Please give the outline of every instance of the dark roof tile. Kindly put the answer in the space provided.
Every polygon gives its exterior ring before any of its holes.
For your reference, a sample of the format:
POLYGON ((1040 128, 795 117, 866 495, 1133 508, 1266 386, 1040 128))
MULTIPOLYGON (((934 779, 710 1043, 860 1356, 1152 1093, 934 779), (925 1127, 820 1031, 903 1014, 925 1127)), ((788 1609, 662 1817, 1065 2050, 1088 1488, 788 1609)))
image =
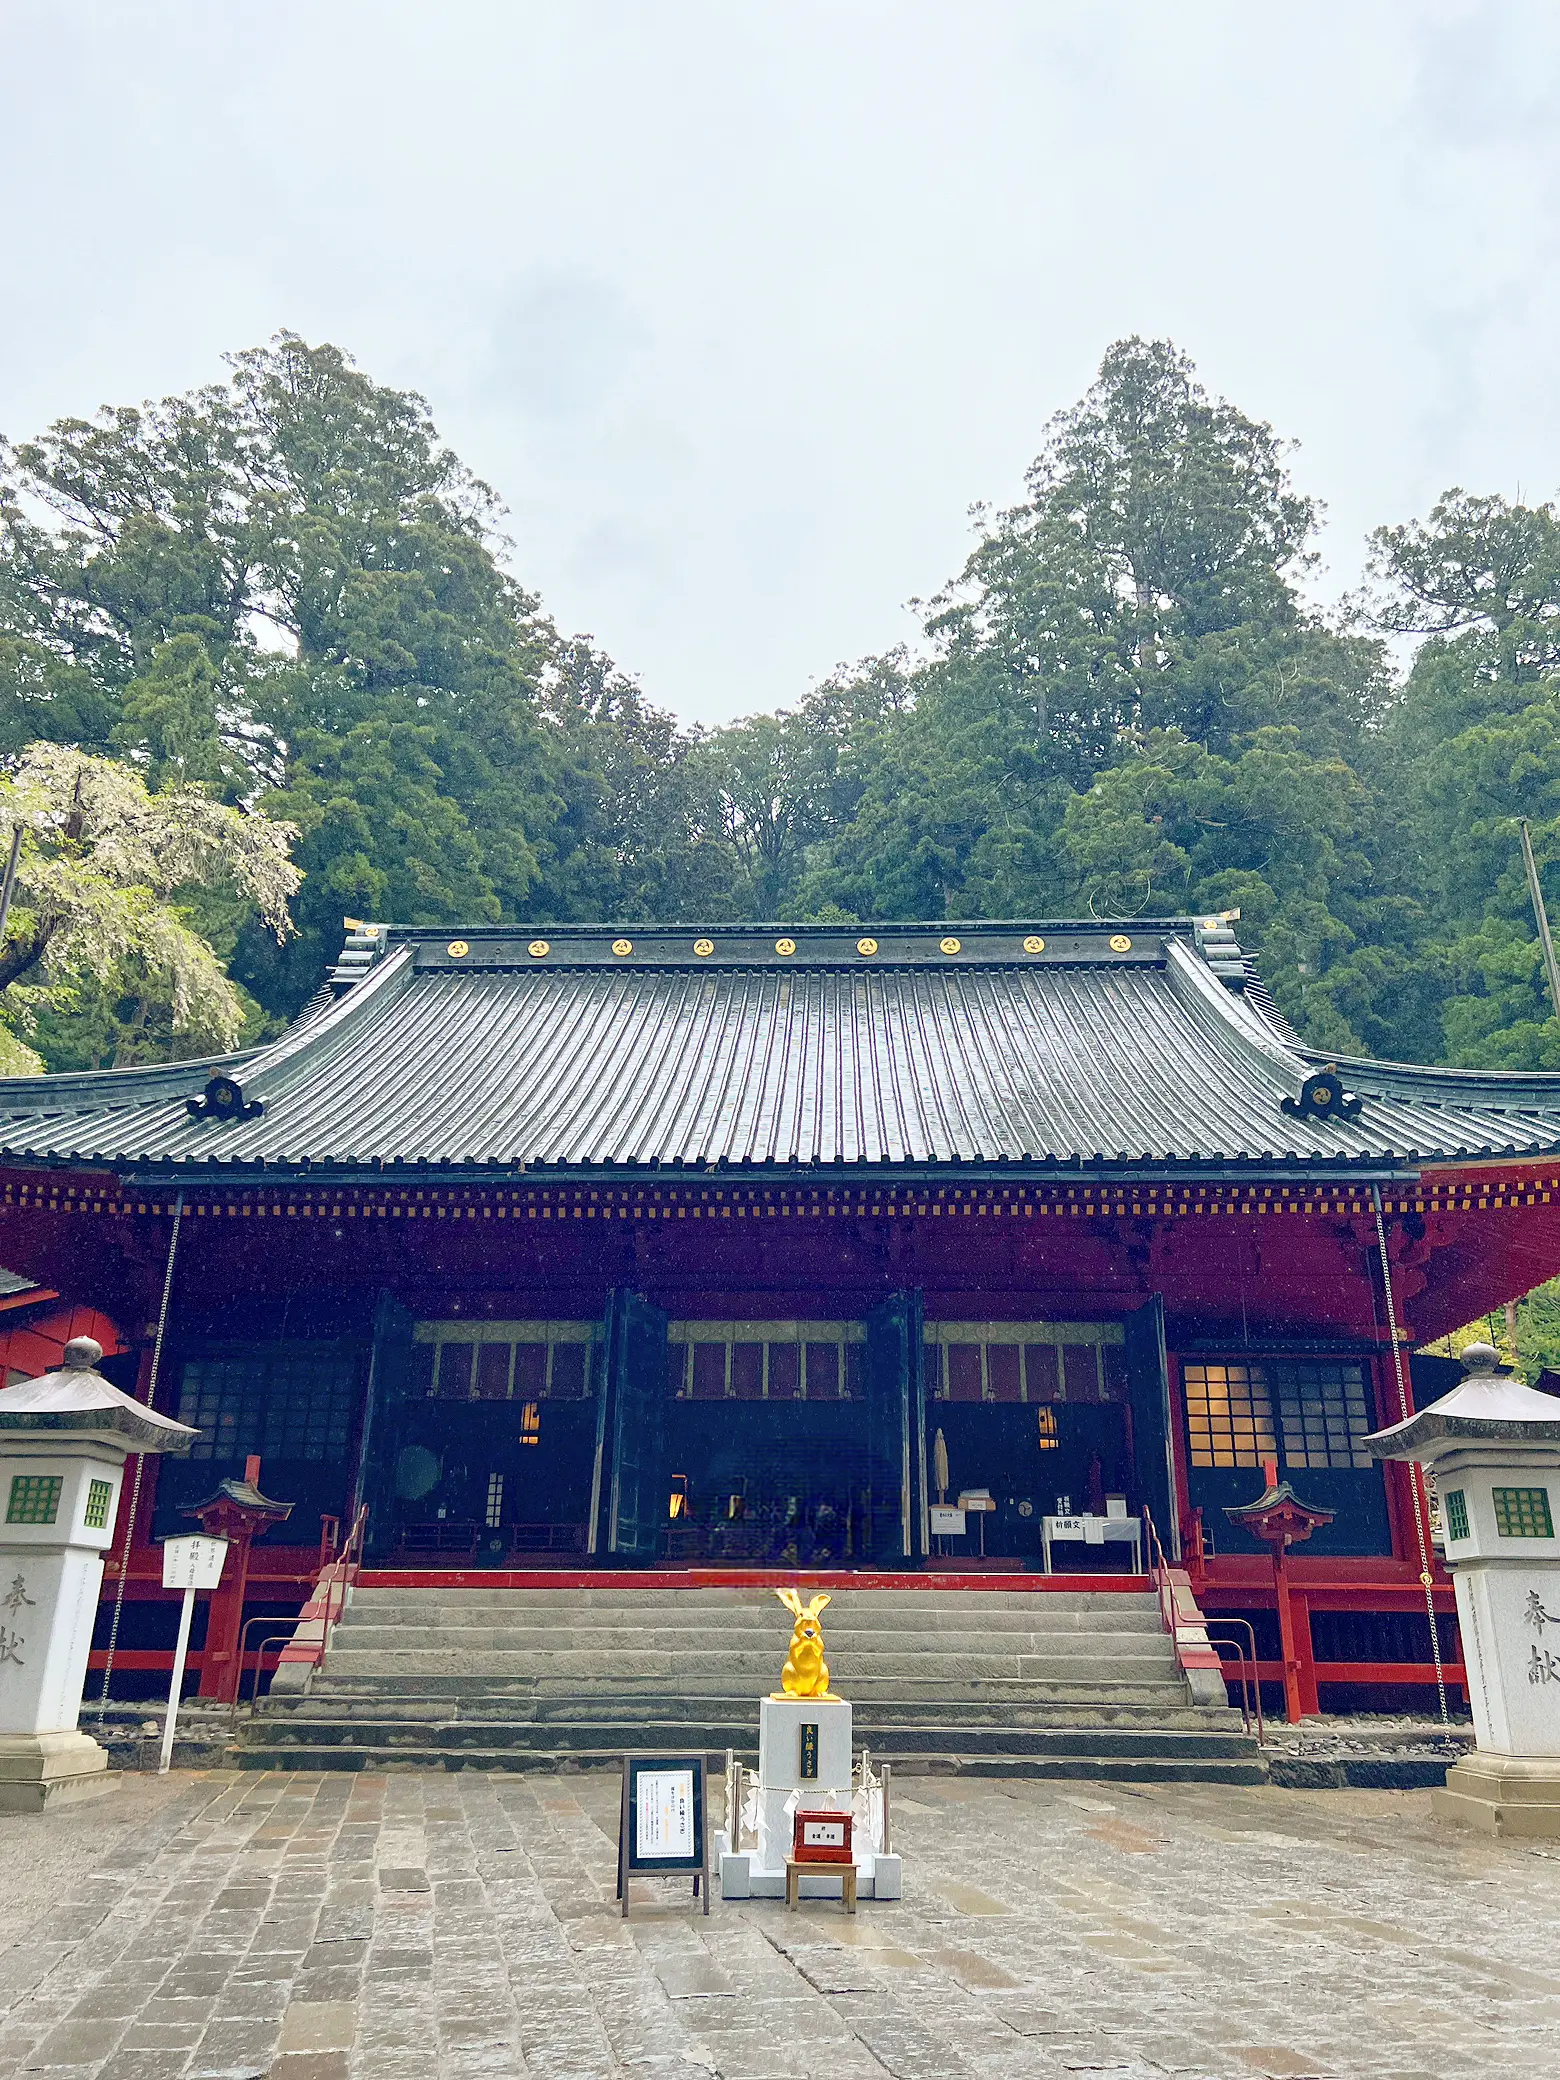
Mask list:
POLYGON ((358 1173, 409 1164, 445 1171, 639 1172, 670 1169, 943 1170, 993 1164, 1176 1170, 1381 1168, 1560 1151, 1560 1078, 1343 1063, 1343 1083, 1365 1101, 1357 1119, 1299 1118, 1283 1109, 1319 1061, 1199 955, 1189 926, 958 926, 958 956, 939 951, 949 927, 799 928, 572 928, 553 939, 472 932, 451 957, 447 934, 387 929, 369 970, 268 1047, 212 1063, 0 1082, 0 1162, 358 1173), (216 1069, 241 1086, 247 1116, 194 1117, 189 1108, 216 1069), (1025 957, 1024 940, 1045 939, 1045 954, 1025 957), (776 954, 777 931, 796 951, 776 954))

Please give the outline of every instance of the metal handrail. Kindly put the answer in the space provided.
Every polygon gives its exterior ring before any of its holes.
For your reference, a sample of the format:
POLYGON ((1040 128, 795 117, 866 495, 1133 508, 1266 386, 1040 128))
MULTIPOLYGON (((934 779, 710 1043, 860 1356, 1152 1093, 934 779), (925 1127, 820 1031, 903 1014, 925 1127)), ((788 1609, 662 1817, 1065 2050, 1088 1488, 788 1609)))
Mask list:
POLYGON ((332 1625, 339 1621, 345 1607, 348 1570, 356 1562, 360 1565, 369 1511, 366 1503, 359 1507, 346 1541, 338 1557, 329 1564, 335 1572, 335 1579, 326 1581, 326 1606, 321 1636, 321 1659, 327 1646, 332 1625), (340 1604, 333 1616, 331 1608, 333 1595, 338 1585, 340 1589, 340 1604))
MULTIPOLYGON (((322 1661, 332 1628, 344 1614, 349 1572, 362 1553, 369 1507, 365 1504, 359 1507, 346 1542, 339 1554, 320 1570, 325 1592, 325 1607, 322 1617, 318 1659, 322 1661)), ((262 1657, 267 1647, 279 1644, 284 1648, 293 1642, 303 1617, 302 1611, 285 1633, 273 1634, 261 1642, 257 1657, 254 1686, 250 1699, 251 1717, 258 1706, 262 1657)), ((242 1691, 245 1639, 253 1626, 280 1622, 273 1616, 257 1614, 241 1626, 238 1676, 229 1724, 235 1727, 242 1691)), ((316 1581, 314 1594, 318 1593, 322 1580, 316 1581)))
POLYGON ((1205 1621, 1210 1643, 1217 1651, 1226 1646, 1234 1648, 1239 1658, 1242 1709, 1245 1728, 1249 1732, 1253 1713, 1247 1702, 1248 1679, 1253 1699, 1259 1746, 1265 1743, 1265 1728, 1258 1670, 1258 1660, 1254 1626, 1251 1621, 1233 1617, 1215 1617, 1205 1621), (1216 1639, 1213 1632, 1214 1625, 1239 1627, 1250 1636, 1249 1671, 1247 1650, 1241 1641, 1216 1639))
POLYGON ((260 1700, 260 1678, 263 1671, 263 1656, 271 1646, 285 1647, 290 1641, 292 1633, 265 1637, 256 1649, 256 1665, 254 1673, 254 1682, 249 1703, 249 1716, 252 1720, 257 1713, 260 1700))
POLYGON ((1169 1578, 1169 1566, 1150 1511, 1145 1503, 1140 1509, 1149 1544, 1149 1571, 1159 1598, 1162 1625, 1170 1637, 1175 1648, 1178 1666, 1183 1666, 1180 1651, 1173 1585, 1169 1578))
POLYGON ((254 1688, 251 1700, 251 1710, 258 1700, 261 1658, 267 1646, 288 1641, 293 1637, 296 1621, 288 1621, 273 1614, 258 1614, 245 1621, 240 1627, 235 1693, 230 1705, 229 1731, 235 1730, 242 1697, 245 1658, 250 1649, 248 1642, 250 1633, 255 1626, 288 1624, 286 1632, 274 1633, 261 1642, 257 1651, 254 1688))

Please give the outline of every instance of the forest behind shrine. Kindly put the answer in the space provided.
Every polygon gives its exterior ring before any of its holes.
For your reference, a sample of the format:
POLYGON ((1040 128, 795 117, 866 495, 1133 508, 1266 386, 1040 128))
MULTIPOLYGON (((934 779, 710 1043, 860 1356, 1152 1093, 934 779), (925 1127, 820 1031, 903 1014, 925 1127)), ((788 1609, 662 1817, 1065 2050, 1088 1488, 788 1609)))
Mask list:
POLYGON ((1319 1049, 1470 1066, 1560 1068, 1516 822, 1525 816, 1552 903, 1560 885, 1560 514, 1462 488, 1372 536, 1365 587, 1339 609, 1315 604, 1316 503, 1297 487, 1286 442, 1200 386, 1191 363, 1167 342, 1114 344, 1085 398, 1046 424, 1020 505, 977 511, 968 562, 921 611, 919 643, 831 671, 782 711, 688 729, 588 638, 562 633, 513 568, 495 495, 443 445, 422 399, 376 384, 340 350, 287 335, 231 359, 225 380, 166 401, 62 421, 0 454, 0 812, 26 825, 16 899, 0 962, 0 1015, 15 1064, 29 1047, 51 1070, 153 1060, 274 1033, 318 988, 347 916, 412 924, 1152 916, 1239 910, 1239 936, 1285 1016, 1319 1049), (169 838, 200 823, 227 869, 169 838), (290 845, 296 885, 288 927, 279 861, 290 845))

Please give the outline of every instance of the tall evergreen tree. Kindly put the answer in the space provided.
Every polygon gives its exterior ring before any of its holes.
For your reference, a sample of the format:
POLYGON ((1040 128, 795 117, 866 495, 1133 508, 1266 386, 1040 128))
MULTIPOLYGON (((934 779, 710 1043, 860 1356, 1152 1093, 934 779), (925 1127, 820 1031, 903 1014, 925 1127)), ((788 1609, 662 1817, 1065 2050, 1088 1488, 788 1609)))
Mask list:
POLYGON ((1470 1066, 1560 1068, 1560 1030, 1550 1005, 1520 849, 1518 818, 1528 818, 1550 905, 1560 901, 1560 518, 1552 506, 1528 507, 1452 489, 1435 505, 1427 522, 1382 529, 1372 539, 1376 616, 1389 631, 1422 638, 1391 726, 1390 749, 1405 848, 1429 906, 1426 958, 1442 975, 1445 1058, 1470 1066))
MULTIPOLYGON (((1302 595, 1316 517, 1273 430, 1205 391, 1187 357, 1165 341, 1117 342, 1085 397, 1051 421, 1018 506, 982 515, 965 569, 925 610, 925 650, 843 668, 789 709, 686 731, 585 638, 564 639, 506 567, 493 494, 442 445, 421 398, 374 383, 337 349, 284 335, 231 361, 226 380, 156 404, 63 421, 5 454, 0 476, 0 758, 12 767, 39 738, 132 764, 153 798, 268 810, 298 828, 298 935, 279 944, 243 887, 194 882, 161 898, 254 995, 226 1005, 251 1034, 295 1010, 318 984, 347 912, 413 922, 1128 914, 1236 909, 1281 1008, 1316 1045, 1426 1059, 1560 1066, 1520 864, 1515 818, 1528 816, 1546 878, 1560 884, 1560 524, 1554 510, 1450 491, 1428 518, 1375 536, 1371 618, 1331 624, 1302 595), (1401 685, 1380 636, 1418 646, 1401 685)), ((52 1062, 126 1058, 177 1045, 167 1009, 73 970, 69 1017, 40 999, 35 1042, 52 1062)))
POLYGON ((273 1010, 292 1012, 316 984, 346 911, 426 924, 520 915, 540 873, 538 846, 558 818, 556 732, 543 725, 541 691, 568 661, 548 620, 497 561, 493 495, 441 445, 421 398, 374 384, 337 350, 282 333, 271 345, 232 357, 230 381, 152 406, 62 422, 13 452, 0 546, 0 746, 50 737, 140 759, 153 783, 200 782, 226 800, 257 799, 301 829, 298 935, 282 947, 256 926, 239 933, 234 971, 273 1010), (37 504, 52 510, 53 526, 30 517, 37 504))
POLYGON ((926 627, 937 654, 911 678, 912 703, 884 744, 853 823, 828 846, 813 879, 861 915, 1146 914, 1240 906, 1247 941, 1266 950, 1269 980, 1292 1016, 1327 1044, 1360 1046, 1403 995, 1370 972, 1351 973, 1348 1011, 1327 981, 1372 936, 1402 934, 1357 763, 1367 762, 1390 688, 1379 645, 1332 631, 1305 607, 1296 589, 1317 515, 1288 479, 1283 449, 1271 430, 1203 391, 1187 358, 1167 343, 1131 339, 1112 347, 1085 399, 1053 420, 1021 506, 989 517, 960 578, 933 605, 926 627))

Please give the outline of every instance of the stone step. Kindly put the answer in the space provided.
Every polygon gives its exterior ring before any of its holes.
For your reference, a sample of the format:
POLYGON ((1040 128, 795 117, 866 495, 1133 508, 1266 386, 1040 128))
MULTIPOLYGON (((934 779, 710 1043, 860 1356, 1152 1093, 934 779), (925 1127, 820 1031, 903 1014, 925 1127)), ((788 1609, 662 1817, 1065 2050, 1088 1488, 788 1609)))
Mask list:
MULTIPOLYGON (((501 1690, 475 1680, 418 1683, 414 1688, 375 1680, 343 1680, 324 1677, 302 1699, 271 1697, 264 1707, 270 1713, 323 1712, 371 1717, 410 1712, 428 1716, 486 1717, 500 1721, 602 1715, 634 1720, 648 1716, 694 1717, 705 1712, 743 1715, 756 1724, 758 1705, 753 1693, 710 1690, 581 1691, 577 1686, 514 1685, 501 1690)), ((995 1721, 1058 1712, 1128 1709, 1159 1719, 1189 1712, 1210 1714, 1209 1724, 1227 1724, 1227 1708, 1193 1706, 1180 1682, 1162 1684, 1007 1686, 925 1695, 886 1686, 853 1700, 854 1722, 924 1719, 949 1726, 967 1719, 995 1721)))
MULTIPOLYGON (((246 1766, 274 1756, 282 1767, 609 1767, 625 1750, 756 1751, 758 1700, 776 1687, 788 1637, 788 1616, 761 1587, 404 1589, 359 1585, 307 1694, 272 1695, 242 1736, 246 1766)), ((1245 1771, 1239 1781, 1261 1781, 1264 1766, 1228 1707, 1194 1705, 1151 1593, 874 1589, 835 1591, 824 1625, 833 1682, 853 1702, 855 1742, 914 1767, 1013 1767, 1032 1773, 1198 1776, 1245 1771)))
MULTIPOLYGON (((415 1668, 385 1668, 377 1656, 368 1667, 333 1659, 323 1681, 339 1687, 352 1682, 383 1694, 402 1694, 408 1689, 474 1689, 520 1697, 539 1695, 611 1695, 648 1702, 664 1696, 746 1696, 753 1700, 773 1690, 773 1676, 745 1680, 742 1671, 684 1669, 664 1675, 651 1671, 619 1676, 616 1680, 600 1670, 573 1672, 531 1667, 503 1671, 442 1665, 438 1656, 418 1656, 415 1668)), ((1048 1668, 1031 1674, 937 1673, 889 1663, 876 1675, 855 1674, 844 1693, 857 1706, 878 1698, 919 1698, 929 1702, 967 1698, 1039 1699, 1061 1691, 1090 1696, 1121 1690, 1180 1697, 1185 1689, 1170 1666, 1137 1670, 1082 1662, 1077 1668, 1048 1668)))
MULTIPOLYGON (((336 1691, 395 1698, 423 1691, 429 1695, 485 1695, 495 1697, 620 1697, 633 1706, 662 1697, 744 1697, 754 1706, 774 1690, 774 1678, 766 1685, 731 1679, 721 1672, 681 1671, 675 1684, 658 1676, 625 1676, 617 1682, 528 1669, 524 1674, 498 1674, 478 1668, 386 1670, 377 1664, 368 1668, 344 1668, 335 1662, 311 1685, 314 1696, 336 1691)), ((878 1676, 860 1676, 844 1694, 858 1707, 879 1699, 916 1699, 932 1706, 970 1699, 1030 1702, 1057 1694, 1096 1698, 1112 1690, 1171 1700, 1186 1698, 1186 1686, 1172 1670, 1126 1670, 1022 1676, 920 1676, 891 1668, 878 1676)))
MULTIPOLYGON (((785 1656, 772 1647, 706 1647, 699 1655, 676 1648, 623 1647, 616 1652, 590 1647, 512 1647, 499 1635, 446 1643, 437 1635, 419 1637, 415 1646, 399 1634, 392 1643, 343 1628, 331 1643, 332 1668, 376 1668, 409 1675, 423 1668, 458 1674, 467 1668, 490 1674, 564 1674, 622 1681, 630 1676, 653 1676, 664 1681, 689 1670, 723 1670, 751 1684, 777 1686, 785 1656)), ((1035 1676, 1070 1670, 1085 1681, 1093 1670, 1173 1665, 1173 1648, 1162 1632, 1139 1639, 1080 1639, 1031 1647, 1019 1638, 1000 1647, 891 1640, 845 1654, 828 1653, 829 1670, 854 1682, 901 1667, 933 1676, 1035 1676)))
MULTIPOLYGON (((583 1665, 588 1659, 606 1667, 642 1660, 683 1665, 742 1665, 753 1672, 772 1671, 777 1681, 789 1641, 737 1634, 682 1634, 669 1631, 601 1636, 562 1626, 551 1635, 526 1628, 465 1627, 430 1630, 344 1624, 334 1635, 335 1651, 389 1656, 436 1649, 472 1660, 521 1654, 538 1660, 583 1665)), ((1038 1634, 1016 1631, 1000 1634, 890 1634, 882 1632, 827 1636, 825 1652, 831 1669, 867 1668, 882 1660, 1047 1659, 1070 1662, 1081 1656, 1139 1662, 1171 1651, 1163 1632, 1038 1634)))
MULTIPOLYGON (((420 1710, 416 1701, 384 1696, 372 1711, 334 1712, 326 1703, 291 1712, 267 1712, 253 1724, 257 1741, 366 1741, 389 1738, 509 1747, 542 1741, 577 1741, 581 1731, 602 1731, 620 1747, 643 1746, 649 1726, 677 1729, 684 1742, 701 1728, 718 1728, 721 1744, 746 1749, 757 1743, 757 1721, 746 1699, 707 1697, 698 1711, 621 1712, 609 1699, 580 1699, 568 1710, 518 1712, 509 1718, 489 1712, 464 1712, 443 1698, 443 1710, 420 1710)), ((1092 1735, 1106 1731, 1217 1739, 1244 1739, 1239 1722, 1229 1727, 1222 1712, 1202 1712, 1192 1705, 1172 1713, 1127 1701, 1123 1704, 1079 1704, 1013 1712, 863 1712, 855 1724, 856 1745, 966 1741, 1009 1741, 1034 1735, 1092 1735)))
MULTIPOLYGON (((331 1666, 345 1670, 376 1668, 409 1675, 423 1668, 455 1674, 469 1670, 486 1674, 556 1674, 560 1676, 603 1676, 610 1682, 645 1676, 656 1681, 676 1681, 689 1672, 728 1674, 752 1687, 778 1689, 785 1656, 772 1647, 706 1647, 698 1655, 675 1647, 620 1647, 616 1653, 594 1647, 516 1647, 501 1635, 455 1640, 398 1635, 393 1643, 345 1630, 331 1644, 331 1666)), ((1003 1676, 1010 1681, 1076 1674, 1078 1682, 1117 1669, 1129 1672, 1173 1667, 1173 1650, 1163 1634, 1130 1641, 1087 1639, 1034 1645, 1016 1638, 997 1648, 983 1641, 957 1647, 951 1643, 882 1643, 827 1655, 834 1685, 857 1682, 900 1668, 928 1676, 1003 1676)))
MULTIPOLYGON (((436 1636, 468 1647, 487 1641, 538 1652, 574 1648, 616 1653, 641 1647, 662 1651, 740 1650, 784 1658, 790 1630, 758 1624, 690 1625, 672 1620, 634 1624, 578 1624, 569 1619, 539 1624, 528 1616, 512 1619, 491 1613, 485 1619, 433 1624, 384 1622, 376 1614, 350 1615, 342 1621, 336 1637, 388 1649, 436 1636)), ((1039 1626, 1016 1621, 1002 1626, 841 1625, 825 1627, 826 1651, 830 1659, 849 1653, 917 1644, 927 1649, 957 1650, 977 1644, 992 1651, 1047 1650, 1070 1651, 1079 1641, 1132 1647, 1164 1638, 1160 1624, 1039 1626)))
MULTIPOLYGON (((456 1602, 426 1606, 390 1604, 355 1594, 342 1621, 349 1627, 384 1629, 438 1626, 441 1631, 523 1626, 542 1635, 561 1630, 628 1639, 647 1633, 676 1633, 692 1639, 737 1633, 770 1639, 785 1637, 789 1619, 783 1609, 736 1606, 726 1610, 645 1602, 624 1608, 587 1608, 456 1602)), ((1056 1608, 1041 1596, 1012 1610, 947 1610, 954 1597, 941 1597, 935 1610, 827 1610, 823 1620, 827 1639, 904 1631, 982 1635, 1021 1633, 1160 1633, 1159 1605, 1112 1596, 1107 1610, 1056 1608)))
MULTIPOLYGON (((771 1589, 747 1586, 520 1588, 481 1584, 471 1586, 387 1587, 368 1582, 353 1587, 353 1606, 419 1609, 488 1607, 635 1611, 653 1609, 749 1608, 786 1622, 782 1607, 771 1589)), ((949 1613, 965 1609, 990 1610, 1157 1608, 1155 1592, 1139 1588, 1120 1591, 1062 1591, 1039 1586, 1049 1578, 1035 1576, 1035 1590, 938 1589, 831 1589, 826 1624, 849 1613, 949 1613)), ((804 1579, 795 1583, 804 1599, 815 1591, 804 1579)))
MULTIPOLYGON (((434 1721, 388 1713, 370 1721, 338 1719, 304 1712, 266 1717, 254 1732, 256 1745, 447 1746, 453 1749, 606 1746, 622 1751, 652 1751, 667 1744, 731 1748, 740 1755, 757 1755, 758 1729, 751 1713, 712 1714, 688 1719, 656 1714, 625 1721, 608 1714, 571 1721, 490 1723, 460 1719, 434 1721)), ((970 1724, 958 1728, 957 1751, 967 1753, 1127 1754, 1139 1752, 1240 1755, 1256 1747, 1237 1722, 1233 1729, 1199 1724, 1163 1724, 1153 1719, 1096 1715, 1089 1724, 970 1724)), ((951 1751, 948 1726, 938 1724, 875 1726, 865 1721, 855 1728, 857 1743, 879 1754, 951 1751)))
MULTIPOLYGON (((1122 1754, 1102 1753, 1094 1746, 1075 1755, 1043 1750, 1020 1754, 970 1754, 931 1749, 917 1753, 873 1752, 893 1765, 896 1777, 947 1774, 1028 1779, 1212 1783, 1254 1785, 1268 1781, 1267 1763, 1259 1751, 1229 1755, 1204 1751, 1178 1756, 1147 1745, 1122 1754)), ((270 1744, 243 1749, 238 1760, 243 1768, 303 1771, 484 1770, 550 1774, 586 1769, 621 1770, 623 1746, 519 1749, 477 1748, 453 1752, 440 1746, 359 1745, 355 1746, 270 1744)), ((727 1743, 718 1742, 705 1748, 709 1769, 719 1771, 727 1743)), ((672 1752, 699 1752, 699 1743, 685 1741, 672 1752)))

